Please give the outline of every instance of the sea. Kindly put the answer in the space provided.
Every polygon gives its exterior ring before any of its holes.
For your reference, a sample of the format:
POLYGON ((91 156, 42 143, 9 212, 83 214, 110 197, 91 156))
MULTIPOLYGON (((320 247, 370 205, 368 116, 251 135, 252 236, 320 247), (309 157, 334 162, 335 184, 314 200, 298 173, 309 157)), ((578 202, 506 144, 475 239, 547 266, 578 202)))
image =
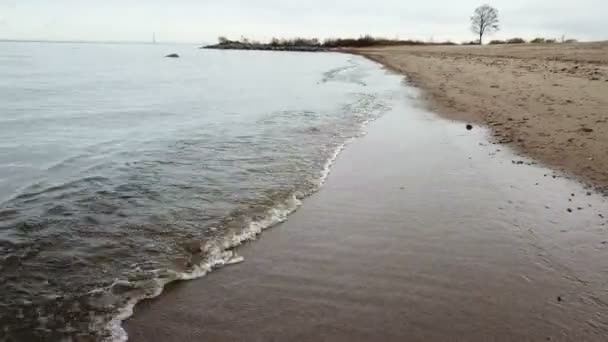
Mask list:
POLYGON ((120 323, 132 315, 136 302, 161 295, 165 284, 202 277, 214 269, 243 261, 235 248, 285 220, 310 195, 320 188, 330 173, 332 163, 348 142, 364 134, 366 125, 384 114, 402 97, 401 79, 364 58, 340 53, 307 53, 205 50, 192 45, 1 42, 0 47, 0 289, 0 341, 124 341, 128 338, 120 323), (168 53, 178 53, 181 58, 164 58, 168 53))

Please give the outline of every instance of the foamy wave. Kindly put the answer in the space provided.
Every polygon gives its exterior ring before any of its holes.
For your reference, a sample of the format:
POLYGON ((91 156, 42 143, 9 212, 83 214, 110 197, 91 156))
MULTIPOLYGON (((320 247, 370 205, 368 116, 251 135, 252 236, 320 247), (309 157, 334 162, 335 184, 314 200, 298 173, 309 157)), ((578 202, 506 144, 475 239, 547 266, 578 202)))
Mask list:
POLYGON ((354 137, 348 139, 343 143, 336 147, 336 148, 324 165, 321 171, 321 175, 319 179, 319 186, 323 186, 327 180, 331 172, 331 168, 341 153, 345 148, 349 144, 357 138, 366 135, 367 133, 365 130, 369 124, 378 118, 370 118, 363 121, 360 126, 360 131, 358 135, 354 137))
POLYGON ((321 172, 321 176, 319 180, 319 186, 320 186, 324 185, 331 171, 331 167, 337 159, 339 155, 344 149, 349 141, 339 145, 332 154, 329 159, 325 163, 321 172))
MULTIPOLYGON (((160 295, 166 285, 172 282, 180 280, 192 280, 203 277, 214 269, 238 263, 243 262, 244 258, 236 254, 233 249, 248 241, 255 240, 260 233, 264 230, 274 226, 286 220, 288 216, 296 210, 303 203, 293 195, 288 200, 269 210, 263 218, 259 220, 251 221, 247 227, 240 233, 220 238, 217 240, 206 243, 201 249, 207 256, 204 262, 195 266, 190 272, 183 272, 167 271, 169 277, 159 278, 155 278, 156 285, 151 293, 131 299, 127 303, 109 323, 107 328, 111 333, 110 341, 119 342, 124 342, 128 340, 128 336, 121 323, 132 316, 136 304, 142 300, 154 298, 160 295)), ((156 273, 161 274, 160 270, 156 273)))

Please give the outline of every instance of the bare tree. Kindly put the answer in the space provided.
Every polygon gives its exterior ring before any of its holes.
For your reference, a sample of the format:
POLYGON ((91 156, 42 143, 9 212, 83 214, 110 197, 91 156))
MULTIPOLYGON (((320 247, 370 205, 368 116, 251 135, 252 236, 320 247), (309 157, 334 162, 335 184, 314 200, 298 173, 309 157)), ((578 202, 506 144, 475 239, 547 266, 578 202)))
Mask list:
POLYGON ((495 32, 499 30, 498 10, 486 4, 479 7, 475 10, 474 15, 470 18, 471 22, 471 30, 475 33, 479 35, 479 44, 481 45, 484 34, 489 33, 495 32))

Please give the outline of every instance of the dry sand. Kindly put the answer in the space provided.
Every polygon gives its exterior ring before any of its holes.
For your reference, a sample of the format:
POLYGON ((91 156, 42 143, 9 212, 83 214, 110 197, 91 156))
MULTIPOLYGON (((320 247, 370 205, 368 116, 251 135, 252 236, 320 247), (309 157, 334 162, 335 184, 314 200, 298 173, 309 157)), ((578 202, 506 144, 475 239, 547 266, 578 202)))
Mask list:
POLYGON ((246 262, 219 270, 199 280, 177 284, 160 297, 137 306, 135 316, 125 324, 132 341, 530 341, 604 341, 608 333, 608 247, 606 223, 608 204, 601 195, 588 194, 577 182, 551 176, 551 171, 534 165, 512 163, 512 153, 488 143, 483 129, 467 133, 462 124, 443 120, 421 109, 398 108, 371 124, 369 134, 348 146, 338 159, 325 186, 284 223, 264 233, 261 239, 238 249, 246 262))
POLYGON ((354 51, 407 75, 412 84, 425 90, 424 96, 430 109, 453 119, 486 124, 493 129, 496 141, 511 144, 518 150, 546 163, 551 166, 568 172, 608 192, 608 42, 599 43, 480 46, 400 47, 364 49, 354 51))

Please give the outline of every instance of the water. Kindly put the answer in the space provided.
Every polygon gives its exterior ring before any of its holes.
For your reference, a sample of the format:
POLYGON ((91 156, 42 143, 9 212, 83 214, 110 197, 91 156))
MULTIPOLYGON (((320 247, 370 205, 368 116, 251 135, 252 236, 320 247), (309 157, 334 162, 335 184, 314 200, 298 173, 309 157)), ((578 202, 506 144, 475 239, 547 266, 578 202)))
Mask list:
POLYGON ((0 341, 27 340, 95 339, 120 340, 126 338, 120 324, 139 299, 158 295, 167 282, 198 277, 216 267, 241 260, 231 249, 282 220, 323 183, 333 159, 348 140, 361 134, 366 123, 382 115, 399 96, 399 81, 386 76, 377 66, 358 57, 339 54, 312 54, 199 50, 190 46, 83 44, 0 43, 0 300, 0 341), (177 51, 183 58, 170 60, 161 56, 177 51))

